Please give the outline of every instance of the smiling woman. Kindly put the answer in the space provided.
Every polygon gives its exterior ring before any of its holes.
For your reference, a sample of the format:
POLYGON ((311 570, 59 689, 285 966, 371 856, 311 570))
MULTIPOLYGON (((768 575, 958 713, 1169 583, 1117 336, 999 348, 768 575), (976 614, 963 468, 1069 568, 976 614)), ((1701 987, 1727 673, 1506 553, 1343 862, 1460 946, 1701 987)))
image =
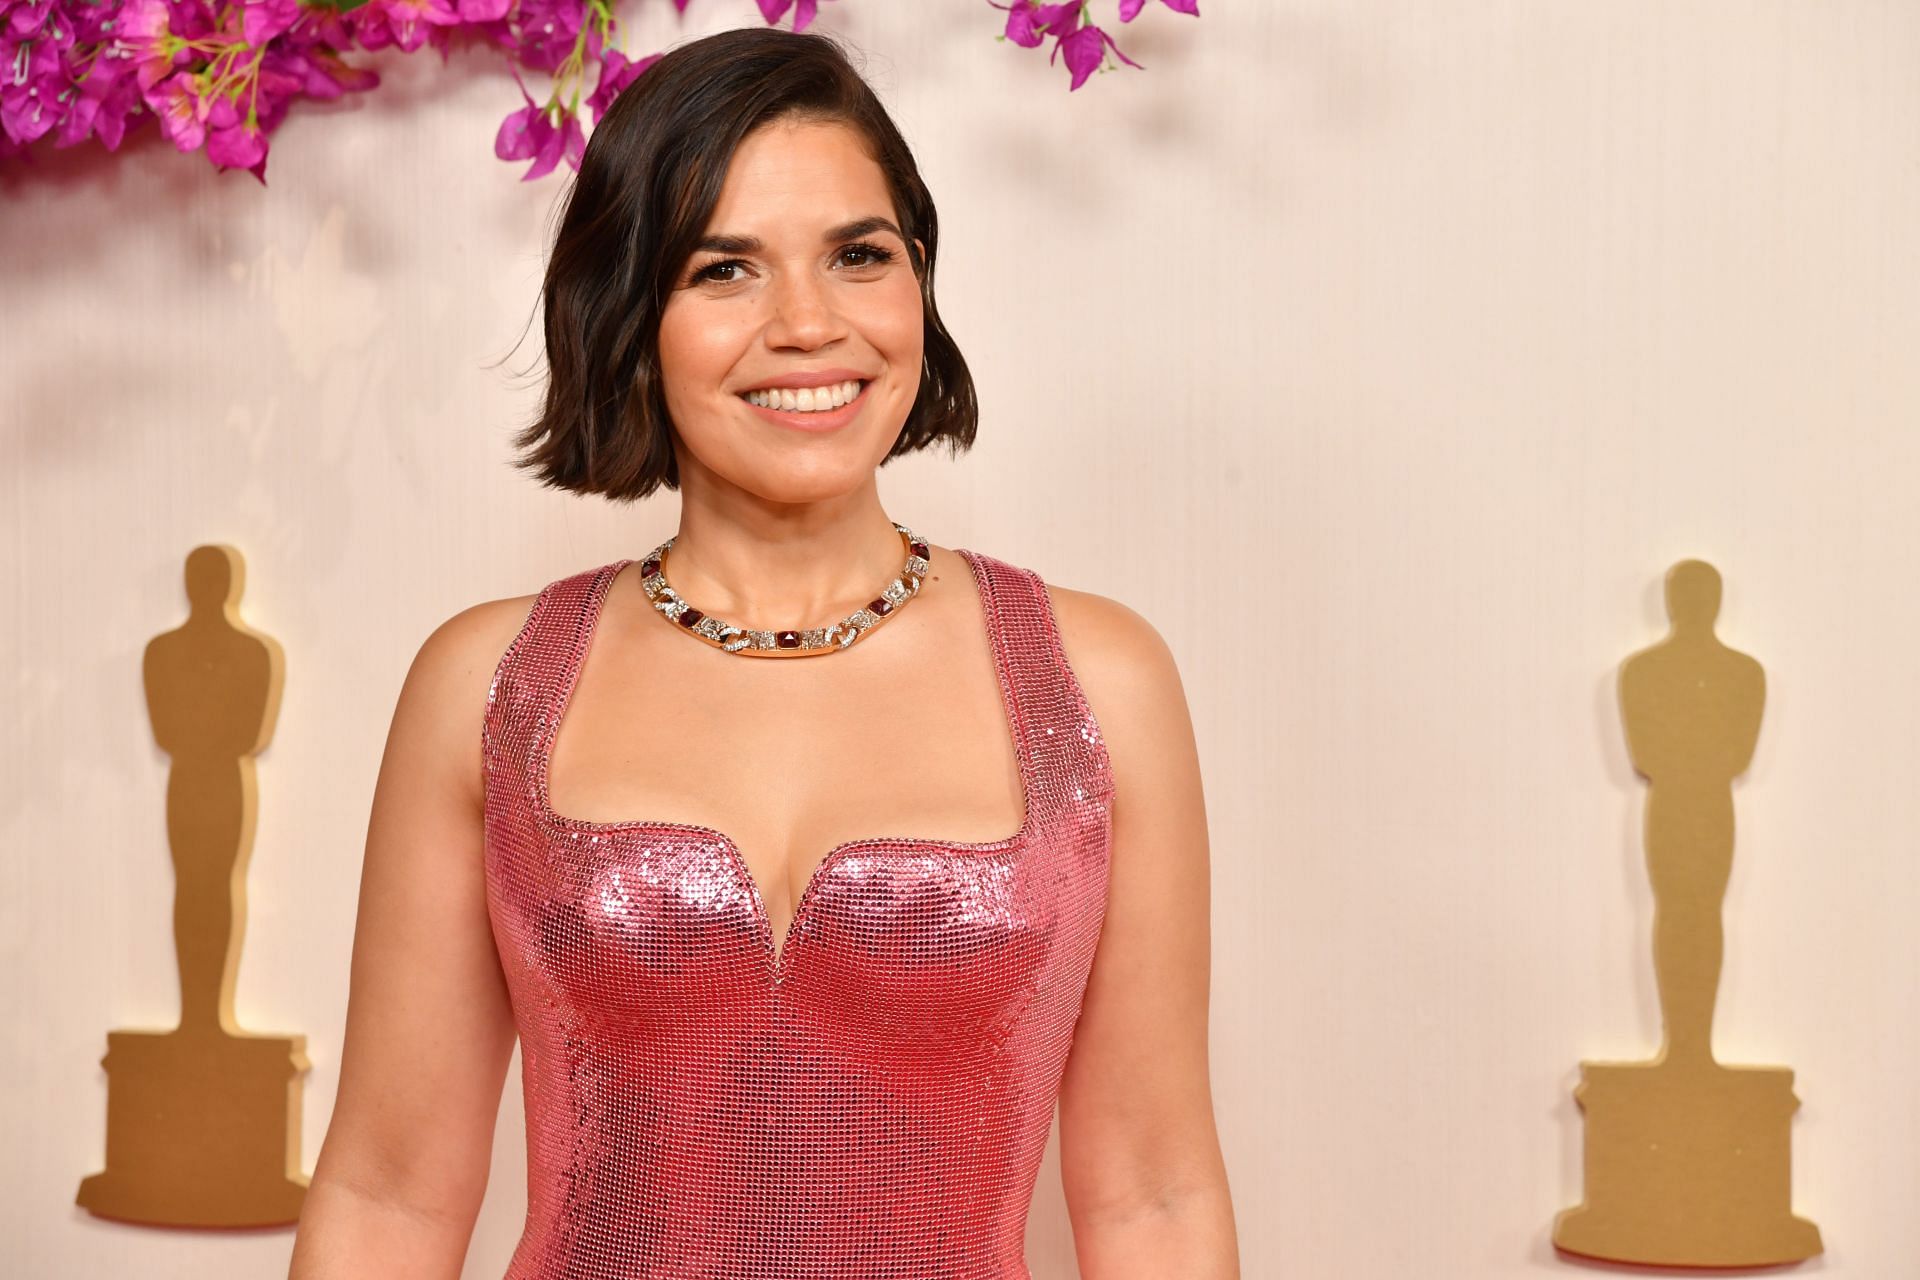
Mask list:
MULTIPOLYGON (((523 465, 549 485, 626 500, 682 483, 670 422, 698 459, 724 444, 725 427, 702 433, 701 424, 732 422, 674 396, 734 397, 750 389, 861 380, 867 440, 882 447, 869 465, 943 441, 955 454, 971 445, 978 425, 975 393, 965 360, 939 317, 933 292, 939 233, 935 205, 905 142, 878 100, 831 39, 745 29, 697 42, 654 65, 617 99, 596 130, 564 212, 547 272, 545 329, 550 375, 542 413, 518 436, 523 465), (796 368, 793 356, 770 353, 753 369, 744 349, 771 308, 792 331, 768 335, 776 344, 829 317, 859 327, 869 364, 850 369, 796 368), (669 385, 661 367, 674 359, 688 361, 687 376, 669 385)), ((792 465, 803 440, 751 442, 765 468, 792 465)), ((778 425, 818 427, 777 410, 763 417, 778 425)))
POLYGON ((685 373, 665 385, 666 407, 693 464, 731 474, 775 467, 788 477, 812 471, 827 493, 846 487, 848 467, 874 468, 889 457, 902 435, 892 426, 907 417, 921 390, 924 315, 934 309, 913 264, 927 263, 925 245, 902 231, 891 215, 894 199, 861 134, 848 124, 788 114, 755 129, 737 147, 708 222, 723 231, 703 235, 662 312, 658 339, 661 362, 685 373), (743 401, 765 422, 805 433, 857 430, 865 447, 819 446, 806 437, 764 438, 739 431, 730 400, 743 401), (859 367, 798 365, 780 350, 809 351, 840 327, 861 340, 859 367), (855 209, 888 210, 843 217, 849 202, 855 209))
POLYGON ((296 1240, 295 1278, 457 1275, 480 1199, 506 1065, 518 1037, 527 1133, 527 1214, 508 1279, 1027 1280, 1026 1219, 1057 1108, 1064 1192, 1083 1274, 1103 1280, 1224 1280, 1237 1275, 1233 1223, 1207 1075, 1208 893, 1205 820, 1191 722, 1166 643, 1131 609, 981 552, 930 543, 881 509, 875 472, 890 458, 940 442, 962 450, 977 431, 973 383, 933 304, 936 213, 903 140, 836 44, 821 36, 742 29, 673 50, 617 100, 588 145, 545 281, 550 386, 521 461, 547 484, 624 501, 678 488, 679 530, 651 552, 573 571, 534 593, 464 609, 426 640, 401 691, 370 821, 339 1095, 296 1240))

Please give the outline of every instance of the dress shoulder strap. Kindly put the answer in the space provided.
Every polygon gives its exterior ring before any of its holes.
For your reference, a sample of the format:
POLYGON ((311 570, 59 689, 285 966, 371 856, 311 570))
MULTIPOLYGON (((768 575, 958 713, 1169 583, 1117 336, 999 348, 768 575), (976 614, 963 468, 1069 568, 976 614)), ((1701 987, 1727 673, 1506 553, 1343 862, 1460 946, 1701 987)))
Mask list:
POLYGON ((1112 792, 1113 780, 1104 739, 1084 691, 1066 655, 1046 585, 1037 572, 979 552, 956 547, 972 569, 981 588, 989 637, 1012 698, 1014 722, 1028 762, 1030 784, 1055 801, 1084 800, 1112 792))
POLYGON ((556 730, 558 712, 581 667, 601 603, 617 571, 628 561, 621 560, 566 576, 548 584, 536 595, 523 625, 502 656, 489 687, 484 723, 483 750, 489 788, 510 777, 515 784, 512 794, 521 795, 533 780, 531 766, 547 735, 556 730))
MULTIPOLYGON (((1113 791, 1112 773, 1100 727, 1064 650, 1051 600, 1039 573, 983 553, 956 547, 972 571, 981 596, 989 639, 1009 702, 1009 715, 1030 787, 1048 800, 1062 802, 1100 797, 1113 791)), ((575 683, 611 582, 628 560, 619 560, 551 582, 536 596, 523 625, 501 659, 489 688, 483 742, 489 792, 511 777, 511 794, 525 797, 536 782, 533 766, 557 725, 559 712, 575 683)))

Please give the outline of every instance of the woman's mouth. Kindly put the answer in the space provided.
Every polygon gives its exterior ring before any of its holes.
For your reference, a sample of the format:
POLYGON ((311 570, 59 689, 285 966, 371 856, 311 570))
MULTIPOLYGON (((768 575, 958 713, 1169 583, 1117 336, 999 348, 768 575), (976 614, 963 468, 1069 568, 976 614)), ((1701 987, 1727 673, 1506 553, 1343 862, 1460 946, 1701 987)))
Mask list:
POLYGON ((871 380, 850 380, 840 383, 808 388, 769 388, 740 393, 739 397, 767 419, 785 426, 819 430, 839 426, 851 420, 864 400, 864 392, 871 384, 871 380))
POLYGON ((828 411, 854 400, 867 383, 859 380, 849 380, 845 382, 821 387, 797 388, 767 388, 743 393, 744 398, 756 406, 792 412, 813 412, 828 411))

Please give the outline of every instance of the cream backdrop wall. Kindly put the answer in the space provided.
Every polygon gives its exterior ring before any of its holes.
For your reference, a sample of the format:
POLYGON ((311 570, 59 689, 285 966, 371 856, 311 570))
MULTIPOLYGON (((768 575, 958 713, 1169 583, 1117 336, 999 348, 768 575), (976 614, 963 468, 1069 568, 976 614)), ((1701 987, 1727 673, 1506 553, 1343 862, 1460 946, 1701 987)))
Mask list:
MULTIPOLYGON (((919 457, 882 471, 887 509, 940 543, 978 548, 1129 603, 1160 627, 1181 662, 1203 757, 1215 872, 1213 1072, 1248 1277, 1492 1280, 1555 1273, 1551 1216, 1580 1198, 1577 1061, 1646 1055, 1657 1041, 1639 806, 1614 704, 1615 666, 1662 632, 1661 574, 1697 555, 1727 576, 1721 635, 1767 664, 1770 699, 1752 770, 1736 786, 1738 835, 1717 1040, 1722 1059, 1796 1069, 1795 1206, 1823 1227, 1830 1251, 1809 1270, 1891 1280, 1920 1268, 1916 824, 1916 468, 1920 468, 1920 9, 1909 3, 1211 3, 1198 23, 1154 7, 1120 36, 1138 62, 1067 96, 1062 68, 992 39, 996 13, 970 0, 846 0, 821 20, 861 45, 941 204, 940 302, 980 381, 981 442, 963 461, 919 457)), ((542 492, 507 468, 506 434, 534 405, 538 332, 500 369, 534 301, 557 181, 522 185, 489 145, 518 92, 492 61, 381 57, 385 87, 327 108, 303 103, 275 139, 267 191, 145 139, 119 158, 61 152, 4 185, 4 453, 10 533, 0 645, 12 730, 3 741, 6 1159, 0 1169, 0 1271, 22 1277, 283 1275, 292 1235, 147 1231, 88 1218, 72 1197, 103 1157, 105 1032, 176 1017, 162 758, 143 715, 141 646, 183 617, 180 558, 201 541, 232 541, 250 561, 245 617, 287 646, 285 705, 265 755, 238 1014, 248 1028, 308 1035, 304 1157, 312 1167, 336 1090, 361 842, 392 701, 418 642, 451 612, 652 546, 675 526, 676 497, 625 510, 542 492)), ((498 1277, 517 1234, 524 1193, 516 1065, 466 1275, 498 1277)), ((751 19, 747 0, 702 0, 680 26, 666 4, 628 5, 639 51, 751 19)), ((1053 1153, 1031 1219, 1035 1276, 1075 1275, 1053 1153)))

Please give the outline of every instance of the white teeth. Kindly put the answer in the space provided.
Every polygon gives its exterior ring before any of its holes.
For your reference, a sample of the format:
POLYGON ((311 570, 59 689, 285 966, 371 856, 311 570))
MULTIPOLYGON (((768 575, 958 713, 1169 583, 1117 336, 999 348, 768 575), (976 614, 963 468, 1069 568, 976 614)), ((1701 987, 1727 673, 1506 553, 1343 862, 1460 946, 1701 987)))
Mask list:
POLYGON ((862 385, 857 379, 818 388, 782 388, 751 391, 743 395, 749 402, 761 407, 774 408, 792 412, 818 412, 840 407, 858 396, 862 385))

